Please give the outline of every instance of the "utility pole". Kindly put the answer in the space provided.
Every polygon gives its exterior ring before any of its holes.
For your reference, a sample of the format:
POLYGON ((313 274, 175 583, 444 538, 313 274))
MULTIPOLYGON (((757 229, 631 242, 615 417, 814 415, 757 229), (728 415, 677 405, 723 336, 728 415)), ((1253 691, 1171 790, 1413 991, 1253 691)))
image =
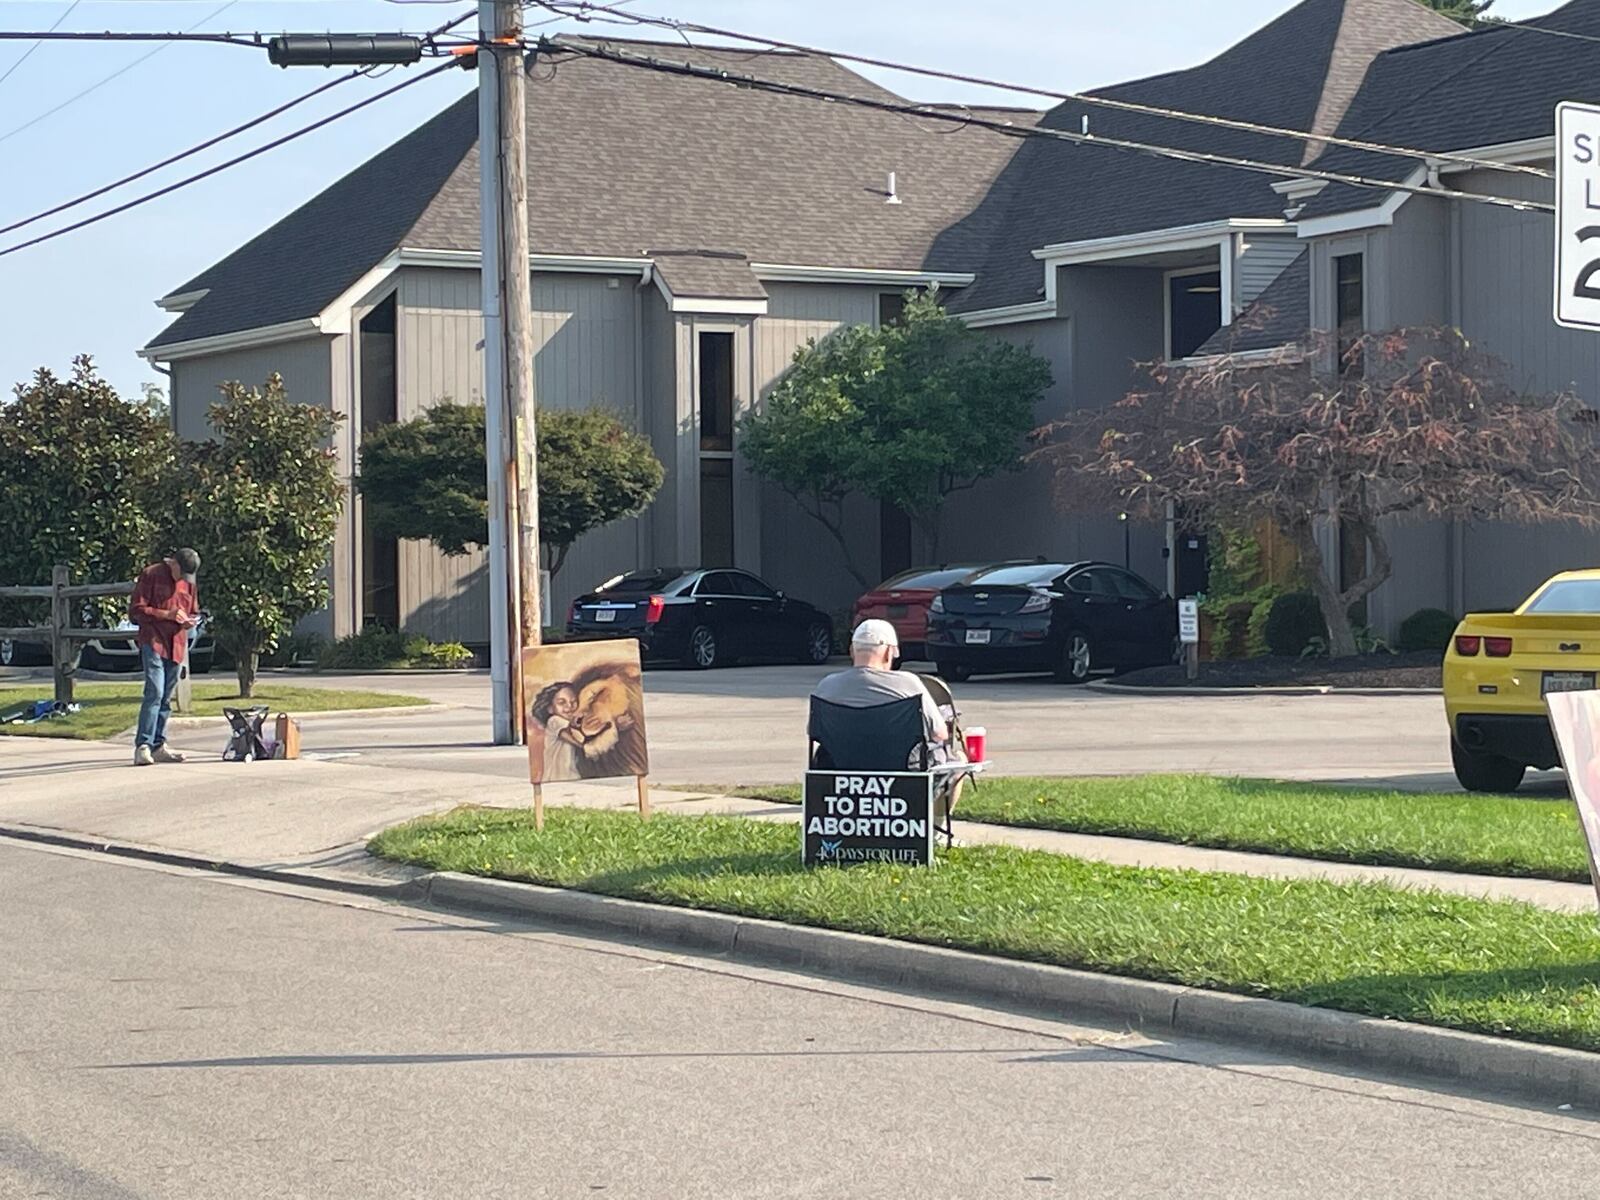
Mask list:
POLYGON ((500 54, 490 46, 499 35, 501 0, 480 0, 479 7, 479 147, 481 228, 481 300, 484 325, 487 493, 489 535, 490 653, 493 735, 496 745, 517 743, 520 707, 513 687, 520 623, 512 581, 517 575, 512 529, 513 420, 507 385, 507 352, 501 272, 503 245, 501 201, 502 145, 500 54))

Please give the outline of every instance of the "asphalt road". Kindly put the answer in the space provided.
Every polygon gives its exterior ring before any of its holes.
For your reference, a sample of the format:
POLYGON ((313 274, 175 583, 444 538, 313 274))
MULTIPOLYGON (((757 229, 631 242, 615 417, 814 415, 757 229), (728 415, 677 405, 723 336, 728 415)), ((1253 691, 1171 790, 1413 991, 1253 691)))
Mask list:
MULTIPOLYGON (((1441 701, 1435 696, 1129 696, 1065 687, 1038 677, 973 681, 956 688, 965 723, 987 727, 991 757, 999 773, 1101 775, 1177 771, 1341 781, 1370 780, 1407 788, 1454 788, 1441 701)), ((656 668, 646 672, 646 709, 654 779, 662 783, 728 785, 746 782, 792 781, 803 768, 806 697, 824 669, 800 667, 750 667, 706 672, 656 668)), ((450 704, 452 708, 417 718, 307 717, 306 748, 323 754, 380 756, 424 770, 525 778, 526 761, 522 750, 484 748, 491 729, 488 680, 484 673, 371 677, 295 676, 299 683, 405 690, 450 704)), ((221 748, 216 734, 190 732, 177 736, 180 745, 209 753, 221 748)))
POLYGON ((354 900, 0 844, 0 1080, 0 1196, 124 1200, 140 1197, 683 1197, 1404 1196, 1449 1198, 1588 1193, 1600 1165, 1600 1128, 1588 1118, 1360 1079, 1199 1043, 1155 1044, 1125 1034, 392 905, 354 900))

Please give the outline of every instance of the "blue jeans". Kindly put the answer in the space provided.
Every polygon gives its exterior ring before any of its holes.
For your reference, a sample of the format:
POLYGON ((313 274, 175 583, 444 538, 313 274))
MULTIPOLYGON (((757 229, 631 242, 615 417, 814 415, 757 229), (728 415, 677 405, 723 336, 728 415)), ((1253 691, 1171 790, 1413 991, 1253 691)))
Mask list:
POLYGON ((160 657, 151 646, 140 646, 140 659, 145 681, 136 734, 136 746, 160 747, 165 743, 165 729, 170 714, 172 697, 180 675, 180 665, 174 661, 160 657))

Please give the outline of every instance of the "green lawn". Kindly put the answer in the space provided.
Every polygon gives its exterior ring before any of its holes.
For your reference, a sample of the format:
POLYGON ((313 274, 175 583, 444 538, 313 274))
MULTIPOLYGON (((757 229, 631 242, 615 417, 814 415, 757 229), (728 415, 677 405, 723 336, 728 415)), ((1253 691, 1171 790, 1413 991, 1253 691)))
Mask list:
POLYGON ((645 823, 629 813, 552 809, 544 833, 535 833, 531 811, 463 810, 385 830, 369 847, 378 855, 427 867, 518 879, 630 898, 838 929, 1584 1048, 1600 1050, 1600 937, 1595 918, 1427 891, 1123 867, 1001 847, 959 848, 941 854, 939 867, 919 870, 884 865, 802 870, 794 826, 734 818, 657 816, 645 823))
MULTIPOLYGON (((1147 839, 1223 849, 1266 852, 1333 861, 1587 882, 1589 872, 1582 837, 1570 801, 1460 794, 1421 794, 1215 777, 1154 775, 1128 778, 989 778, 964 792, 956 816, 995 824, 1147 839)), ((798 803, 799 786, 751 786, 732 790, 739 796, 798 803)))
MULTIPOLYGON (((389 693, 266 684, 257 686, 253 700, 240 701, 236 682, 198 683, 193 684, 194 716, 220 716, 223 707, 263 705, 295 715, 321 711, 418 706, 429 702, 421 698, 389 693)), ((0 735, 51 737, 87 740, 110 738, 128 731, 136 724, 142 683, 89 683, 75 686, 75 695, 82 708, 79 713, 34 724, 0 724, 0 735)), ((52 684, 44 679, 34 686, 0 686, 0 713, 24 701, 52 698, 52 684)))

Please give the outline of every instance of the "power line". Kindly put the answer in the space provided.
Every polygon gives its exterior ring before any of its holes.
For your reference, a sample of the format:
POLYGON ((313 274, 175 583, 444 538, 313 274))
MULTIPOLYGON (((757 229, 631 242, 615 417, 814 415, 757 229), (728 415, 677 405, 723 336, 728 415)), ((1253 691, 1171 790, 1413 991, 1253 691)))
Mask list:
POLYGON ((1553 179, 1553 172, 1521 164, 1508 164, 1466 155, 1428 151, 1186 111, 1085 93, 1064 92, 827 49, 712 26, 634 12, 622 12, 619 6, 596 3, 591 0, 530 0, 549 11, 576 17, 577 11, 608 14, 616 24, 650 25, 683 34, 687 32, 761 44, 769 47, 939 79, 1186 122, 1398 156, 1553 179))
MULTIPOLYGON (((0 77, 0 84, 4 83, 39 47, 43 39, 37 40, 22 53, 19 57, 0 77)), ((57 19, 48 32, 53 33, 57 30, 80 4, 82 0, 74 0, 69 6, 57 19)))
POLYGON ((773 93, 871 109, 926 120, 985 129, 1018 139, 1045 138, 1080 145, 1098 146, 1198 164, 1237 169, 1289 179, 1317 179, 1384 191, 1399 191, 1515 209, 1554 212, 1553 204, 1404 183, 1361 175, 1280 164, 1092 134, 1085 134, 987 119, 971 112, 882 100, 737 74, 721 69, 666 62, 648 57, 634 57, 597 44, 557 43, 541 38, 536 47, 546 52, 597 58, 643 69, 773 93))
POLYGON ((356 70, 328 81, 309 91, 245 122, 178 153, 54 207, 0 228, 0 236, 75 207, 195 155, 268 121, 334 88, 366 74, 366 70, 356 70))
POLYGON ((229 32, 210 33, 146 31, 58 31, 54 28, 44 31, 16 31, 0 30, 0 41, 17 40, 76 42, 192 42, 233 44, 256 48, 261 45, 261 34, 240 35, 229 32))
MULTIPOLYGON (((0 143, 36 125, 73 104, 124 74, 140 65, 169 47, 173 43, 166 40, 98 81, 81 90, 55 106, 0 135, 0 143)), ((226 1, 188 29, 185 33, 192 33, 235 5, 240 0, 224 0, 226 1)))
POLYGON ((458 65, 454 59, 441 63, 396 85, 233 158, 184 178, 166 186, 67 226, 0 250, 0 258, 71 233, 142 205, 198 182, 271 151, 458 65))

